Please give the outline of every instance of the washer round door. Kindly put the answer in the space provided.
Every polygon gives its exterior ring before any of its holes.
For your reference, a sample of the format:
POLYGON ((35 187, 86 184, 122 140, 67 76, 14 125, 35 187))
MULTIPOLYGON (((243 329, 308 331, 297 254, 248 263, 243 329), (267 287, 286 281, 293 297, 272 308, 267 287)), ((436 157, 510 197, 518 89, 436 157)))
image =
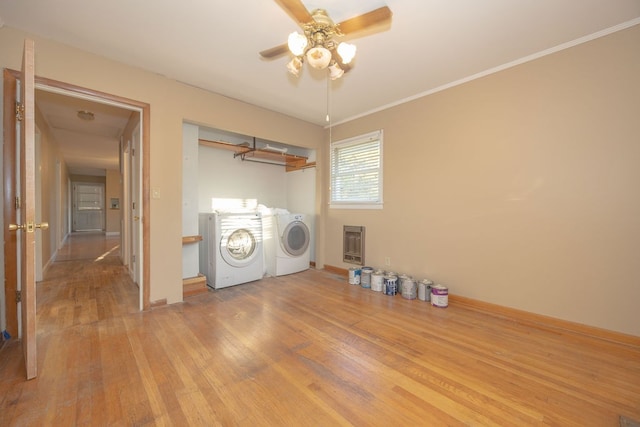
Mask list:
POLYGON ((220 251, 223 259, 230 265, 236 267, 243 267, 252 262, 258 254, 257 248, 258 246, 258 240, 252 231, 246 228, 238 228, 238 229, 227 231, 222 237, 220 244, 221 246, 220 251))
POLYGON ((304 254, 309 246, 310 242, 310 233, 306 223, 299 221, 293 221, 287 225, 284 231, 283 231, 281 240, 284 251, 289 255, 293 257, 297 257, 304 254))

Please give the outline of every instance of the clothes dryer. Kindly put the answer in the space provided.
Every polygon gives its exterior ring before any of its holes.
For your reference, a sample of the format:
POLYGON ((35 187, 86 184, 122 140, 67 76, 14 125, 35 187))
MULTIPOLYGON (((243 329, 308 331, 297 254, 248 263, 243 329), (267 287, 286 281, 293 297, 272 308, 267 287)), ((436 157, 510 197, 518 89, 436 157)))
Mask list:
POLYGON ((200 213, 199 218, 199 231, 203 239, 200 243, 199 259, 200 272, 207 277, 207 285, 213 288, 218 289, 261 279, 264 274, 264 259, 262 235, 262 215, 258 212, 216 212, 212 213, 200 213))
POLYGON ((267 275, 276 276, 291 274, 309 269, 310 265, 310 231, 304 214, 286 213, 279 213, 265 218, 265 227, 264 231, 265 241, 265 262, 267 275))

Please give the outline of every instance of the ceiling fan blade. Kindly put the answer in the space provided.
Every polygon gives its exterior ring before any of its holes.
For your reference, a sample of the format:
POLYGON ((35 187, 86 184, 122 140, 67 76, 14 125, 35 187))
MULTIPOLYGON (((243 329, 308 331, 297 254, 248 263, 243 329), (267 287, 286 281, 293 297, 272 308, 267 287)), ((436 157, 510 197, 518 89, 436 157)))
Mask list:
POLYGON ((392 13, 390 9, 386 6, 374 10, 339 23, 338 26, 341 32, 345 35, 362 30, 374 25, 383 23, 391 19, 392 13))
POLYGON ((304 24, 314 20, 312 16, 300 0, 276 0, 285 11, 295 20, 300 24, 304 24))
POLYGON ((283 44, 278 46, 277 46, 260 52, 260 55, 264 58, 270 59, 273 58, 277 57, 289 52, 288 46, 287 44, 283 44))

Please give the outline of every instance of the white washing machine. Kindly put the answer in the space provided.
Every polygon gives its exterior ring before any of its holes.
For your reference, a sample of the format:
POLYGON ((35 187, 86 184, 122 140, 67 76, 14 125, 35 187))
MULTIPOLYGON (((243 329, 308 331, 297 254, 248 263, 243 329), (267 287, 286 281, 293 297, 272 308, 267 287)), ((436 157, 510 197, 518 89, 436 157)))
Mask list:
POLYGON ((272 276, 278 276, 290 274, 306 270, 310 268, 310 231, 304 214, 278 213, 265 218, 264 225, 265 260, 266 274, 272 276))
POLYGON ((262 217, 260 212, 215 212, 213 213, 200 213, 199 218, 199 232, 203 239, 200 243, 199 258, 200 273, 206 276, 208 286, 218 289, 261 279, 264 274, 264 258, 262 232, 262 217))

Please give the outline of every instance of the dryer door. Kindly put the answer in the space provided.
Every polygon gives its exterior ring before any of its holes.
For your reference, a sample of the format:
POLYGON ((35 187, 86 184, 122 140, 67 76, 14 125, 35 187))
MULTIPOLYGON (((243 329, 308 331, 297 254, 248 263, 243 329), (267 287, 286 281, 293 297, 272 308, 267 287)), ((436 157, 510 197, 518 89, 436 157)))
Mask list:
POLYGON ((222 234, 220 241, 220 253, 225 262, 234 267, 243 267, 254 262, 261 253, 259 250, 260 244, 260 234, 261 226, 259 220, 250 220, 246 224, 238 224, 234 227, 223 227, 222 234))
POLYGON ((287 225, 282 234, 281 242, 284 250, 287 254, 293 257, 297 257, 303 255, 309 247, 310 241, 310 233, 306 223, 299 221, 293 221, 287 225))

